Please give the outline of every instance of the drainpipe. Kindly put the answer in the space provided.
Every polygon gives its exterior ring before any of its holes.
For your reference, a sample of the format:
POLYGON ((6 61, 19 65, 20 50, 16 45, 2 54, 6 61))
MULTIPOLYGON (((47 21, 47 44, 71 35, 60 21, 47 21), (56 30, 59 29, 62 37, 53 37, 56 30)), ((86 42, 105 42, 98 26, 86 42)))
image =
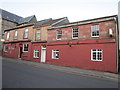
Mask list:
POLYGON ((117 15, 114 19, 116 24, 116 65, 117 63, 116 68, 117 68, 116 72, 118 73, 119 69, 119 27, 118 23, 119 25, 118 17, 117 15))

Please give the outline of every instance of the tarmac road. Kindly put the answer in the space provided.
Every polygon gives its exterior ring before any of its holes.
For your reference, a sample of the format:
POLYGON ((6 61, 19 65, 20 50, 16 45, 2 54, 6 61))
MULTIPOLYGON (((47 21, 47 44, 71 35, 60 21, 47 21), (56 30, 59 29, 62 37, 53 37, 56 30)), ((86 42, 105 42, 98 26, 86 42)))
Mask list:
POLYGON ((55 70, 49 69, 42 67, 36 67, 21 63, 17 63, 12 61, 12 62, 7 60, 3 60, 2 75, 3 75, 2 80, 2 84, 3 88, 118 88, 118 82, 109 80, 105 80, 103 79, 97 78, 86 76, 79 75, 63 72, 62 72, 55 70))

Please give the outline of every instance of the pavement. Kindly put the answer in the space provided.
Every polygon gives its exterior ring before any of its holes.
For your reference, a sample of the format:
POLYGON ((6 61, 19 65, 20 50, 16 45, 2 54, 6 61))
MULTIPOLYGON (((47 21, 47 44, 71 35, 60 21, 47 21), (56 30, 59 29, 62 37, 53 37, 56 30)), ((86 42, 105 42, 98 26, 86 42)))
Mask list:
POLYGON ((118 78, 119 79, 120 79, 119 74, 112 73, 108 72, 99 71, 91 70, 80 68, 68 67, 55 65, 43 63, 41 63, 29 61, 18 59, 12 58, 2 57, 2 60, 6 60, 12 62, 22 64, 24 64, 36 67, 45 68, 55 70, 68 73, 79 75, 88 76, 98 78, 105 79, 109 79, 110 80, 119 82, 118 78))

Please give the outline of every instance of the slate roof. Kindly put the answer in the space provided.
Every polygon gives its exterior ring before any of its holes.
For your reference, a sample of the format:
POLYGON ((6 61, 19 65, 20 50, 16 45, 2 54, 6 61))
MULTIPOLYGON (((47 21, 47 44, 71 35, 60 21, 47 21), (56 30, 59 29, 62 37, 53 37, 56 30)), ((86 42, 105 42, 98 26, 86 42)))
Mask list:
POLYGON ((2 9, 0 9, 0 14, 2 18, 13 22, 18 23, 19 21, 22 17, 19 16, 9 12, 2 9))
POLYGON ((19 24, 27 23, 28 22, 34 17, 36 16, 34 15, 24 18, 15 14, 9 12, 2 9, 0 9, 0 14, 2 18, 16 23, 19 24))
POLYGON ((35 18, 35 15, 30 16, 25 18, 20 18, 19 22, 17 23, 19 24, 26 23, 30 21, 34 16, 35 18))
POLYGON ((39 21, 35 24, 35 27, 40 26, 51 25, 67 17, 62 17, 64 18, 55 19, 49 18, 51 19, 46 19, 39 21))

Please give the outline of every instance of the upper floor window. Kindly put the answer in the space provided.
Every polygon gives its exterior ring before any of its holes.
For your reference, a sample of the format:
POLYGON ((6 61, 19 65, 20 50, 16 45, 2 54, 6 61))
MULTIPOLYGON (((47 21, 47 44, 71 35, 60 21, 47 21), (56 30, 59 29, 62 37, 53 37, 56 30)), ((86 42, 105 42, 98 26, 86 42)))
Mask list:
POLYGON ((8 52, 8 45, 4 45, 4 52, 8 52))
POLYGON ((78 28, 73 28, 72 31, 72 39, 78 39, 78 28))
POLYGON ((36 33, 36 40, 40 40, 40 30, 37 30, 36 33))
POLYGON ((7 32, 6 39, 7 40, 9 40, 10 34, 10 32, 7 32))
POLYGON ((99 37, 99 25, 92 25, 91 30, 92 28, 92 37, 99 37))
POLYGON ((23 52, 28 52, 28 44, 23 44, 23 52))
POLYGON ((24 34, 24 38, 28 38, 28 29, 25 29, 24 34))
POLYGON ((91 52, 91 60, 96 61, 102 61, 102 56, 103 54, 102 49, 92 49, 91 52))
POLYGON ((57 40, 61 40, 62 36, 62 31, 61 30, 57 30, 56 33, 56 38, 57 40))
POLYGON ((16 40, 18 35, 18 31, 15 31, 14 38, 16 40))
POLYGON ((52 59, 59 59, 59 50, 52 50, 52 59))

